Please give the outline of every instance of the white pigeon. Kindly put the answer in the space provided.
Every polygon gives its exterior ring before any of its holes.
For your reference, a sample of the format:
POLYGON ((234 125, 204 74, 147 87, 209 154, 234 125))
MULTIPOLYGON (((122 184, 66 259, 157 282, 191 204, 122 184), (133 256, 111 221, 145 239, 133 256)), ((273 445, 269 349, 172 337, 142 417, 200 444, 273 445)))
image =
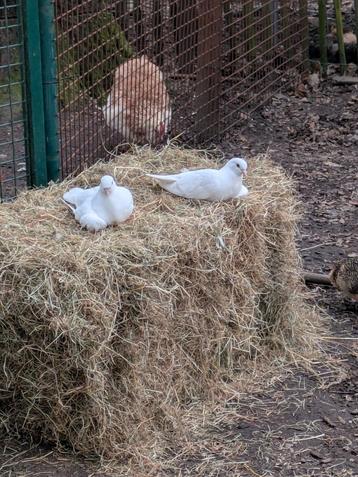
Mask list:
POLYGON ((240 198, 248 195, 248 190, 242 183, 242 178, 247 174, 247 164, 245 160, 241 158, 232 158, 220 169, 206 169, 187 171, 171 175, 165 175, 147 174, 147 176, 154 178, 159 184, 163 188, 173 194, 189 199, 200 199, 212 201, 223 201, 235 198, 240 198))
POLYGON ((70 207, 74 214, 75 218, 81 226, 95 232, 103 229, 110 225, 114 225, 123 222, 128 219, 134 209, 133 197, 130 191, 126 188, 117 186, 113 177, 107 175, 102 177, 99 186, 89 189, 74 188, 64 194, 63 199, 72 204, 77 208, 70 207))

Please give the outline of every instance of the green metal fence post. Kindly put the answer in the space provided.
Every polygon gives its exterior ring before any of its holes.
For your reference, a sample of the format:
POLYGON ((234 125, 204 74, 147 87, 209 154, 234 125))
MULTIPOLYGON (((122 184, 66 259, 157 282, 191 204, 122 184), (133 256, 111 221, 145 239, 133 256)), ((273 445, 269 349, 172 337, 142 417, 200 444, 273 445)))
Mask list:
POLYGON ((327 73, 327 67, 328 63, 327 54, 327 13, 326 0, 319 0, 318 4, 319 22, 319 34, 320 56, 320 61, 322 68, 323 76, 326 77, 327 73))
POLYGON ((47 185, 46 150, 45 139, 45 133, 42 83, 41 62, 40 35, 38 5, 37 1, 31 0, 23 0, 22 5, 23 11, 24 33, 25 80, 26 87, 27 132, 29 155, 28 174, 30 186, 42 186, 47 185))
POLYGON ((340 70, 342 75, 346 72, 347 64, 346 59, 344 39, 343 32, 342 6, 341 0, 333 0, 334 6, 335 11, 337 36, 339 49, 340 66, 340 70))
POLYGON ((57 85, 56 62, 56 41, 54 15, 54 0, 38 0, 39 6, 40 34, 41 41, 42 81, 43 86, 44 108, 45 127, 46 137, 46 150, 47 176, 48 180, 56 181, 59 177, 60 168, 59 163, 58 119, 57 102, 57 85))

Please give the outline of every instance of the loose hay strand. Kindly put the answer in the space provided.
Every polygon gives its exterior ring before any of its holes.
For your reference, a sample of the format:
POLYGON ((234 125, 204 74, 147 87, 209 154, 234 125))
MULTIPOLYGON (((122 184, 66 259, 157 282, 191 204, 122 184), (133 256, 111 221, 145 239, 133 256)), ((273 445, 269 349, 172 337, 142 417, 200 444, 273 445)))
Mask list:
POLYGON ((2 204, 0 211, 0 245, 1 267, 0 304, 2 388, 7 394, 2 411, 4 422, 13 424, 24 432, 51 442, 64 443, 85 454, 93 453, 109 459, 124 455, 141 457, 142 445, 154 446, 159 433, 176 434, 182 407, 194 400, 213 398, 224 382, 231 382, 260 357, 270 352, 307 355, 318 346, 318 312, 306 303, 300 275, 300 261, 295 245, 295 232, 299 213, 291 182, 284 173, 263 156, 251 159, 248 183, 250 194, 246 200, 215 204, 185 200, 166 193, 144 175, 148 172, 172 172, 182 168, 217 167, 214 157, 169 146, 162 155, 145 148, 123 155, 109 163, 99 163, 76 177, 45 189, 24 192, 14 204, 2 204), (114 175, 118 182, 132 189, 136 205, 134 217, 127 223, 94 235, 79 228, 70 212, 59 200, 65 190, 73 186, 94 186, 105 173, 114 175))

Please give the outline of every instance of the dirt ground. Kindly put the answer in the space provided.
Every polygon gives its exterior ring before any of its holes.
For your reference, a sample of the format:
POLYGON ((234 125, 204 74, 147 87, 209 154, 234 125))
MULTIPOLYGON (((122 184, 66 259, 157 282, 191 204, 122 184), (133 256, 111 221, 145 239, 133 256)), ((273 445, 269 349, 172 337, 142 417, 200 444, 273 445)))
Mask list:
MULTIPOLYGON (((233 466, 231 471, 229 461, 223 466, 221 475, 260 476, 338 476, 358 476, 358 319, 358 305, 344 300, 332 289, 317 286, 314 291, 316 301, 331 317, 331 339, 327 340, 326 350, 331 359, 338 361, 341 371, 340 378, 333 374, 319 362, 312 373, 292 372, 285 380, 256 396, 246 395, 240 401, 240 418, 214 430, 222 448, 239 434, 246 450, 235 458, 244 460, 243 469, 233 466)), ((315 93, 307 86, 289 94, 278 94, 273 102, 247 124, 234 139, 225 144, 225 151, 247 155, 268 151, 274 161, 284 167, 287 172, 295 178, 298 193, 304 205, 305 212, 299 228, 298 244, 305 268, 310 271, 327 272, 334 260, 344 256, 358 256, 358 86, 336 86, 330 81, 325 81, 315 93)), ((215 475, 208 472, 199 475, 215 475)))
MULTIPOLYGON (((254 393, 241 394, 240 399, 227 402, 225 414, 219 410, 215 420, 205 427, 205 440, 196 433, 183 447, 174 449, 166 471, 158 470, 147 475, 190 476, 291 477, 323 476, 338 477, 358 476, 358 306, 342 299, 337 292, 329 288, 313 287, 314 298, 329 315, 331 331, 325 342, 325 350, 330 361, 336 363, 335 371, 318 361, 310 370, 304 371, 291 367, 269 386, 254 393)), ((358 121, 358 86, 336 86, 330 81, 326 81, 314 92, 307 86, 290 93, 276 95, 272 104, 250 119, 245 126, 224 141, 222 147, 229 158, 233 153, 247 156, 268 151, 274 161, 283 166, 295 179, 305 212, 300 225, 298 240, 305 268, 311 271, 328 272, 331 262, 343 256, 356 256, 358 252, 358 121)), ((10 440, 3 443, 3 454, 0 458, 0 476, 99 477, 102 473, 94 471, 91 463, 78 460, 50 449, 29 449, 27 444, 10 440)))

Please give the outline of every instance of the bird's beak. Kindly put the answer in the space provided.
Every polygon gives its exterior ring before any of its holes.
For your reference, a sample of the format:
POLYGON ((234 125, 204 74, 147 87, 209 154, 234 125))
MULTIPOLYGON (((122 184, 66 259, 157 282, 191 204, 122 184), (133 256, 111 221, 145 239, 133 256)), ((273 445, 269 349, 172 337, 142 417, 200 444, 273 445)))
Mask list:
POLYGON ((247 176, 247 172, 244 170, 242 170, 242 174, 244 178, 245 177, 247 176))
POLYGON ((109 196, 111 193, 111 188, 105 188, 103 189, 105 194, 105 195, 109 196))

